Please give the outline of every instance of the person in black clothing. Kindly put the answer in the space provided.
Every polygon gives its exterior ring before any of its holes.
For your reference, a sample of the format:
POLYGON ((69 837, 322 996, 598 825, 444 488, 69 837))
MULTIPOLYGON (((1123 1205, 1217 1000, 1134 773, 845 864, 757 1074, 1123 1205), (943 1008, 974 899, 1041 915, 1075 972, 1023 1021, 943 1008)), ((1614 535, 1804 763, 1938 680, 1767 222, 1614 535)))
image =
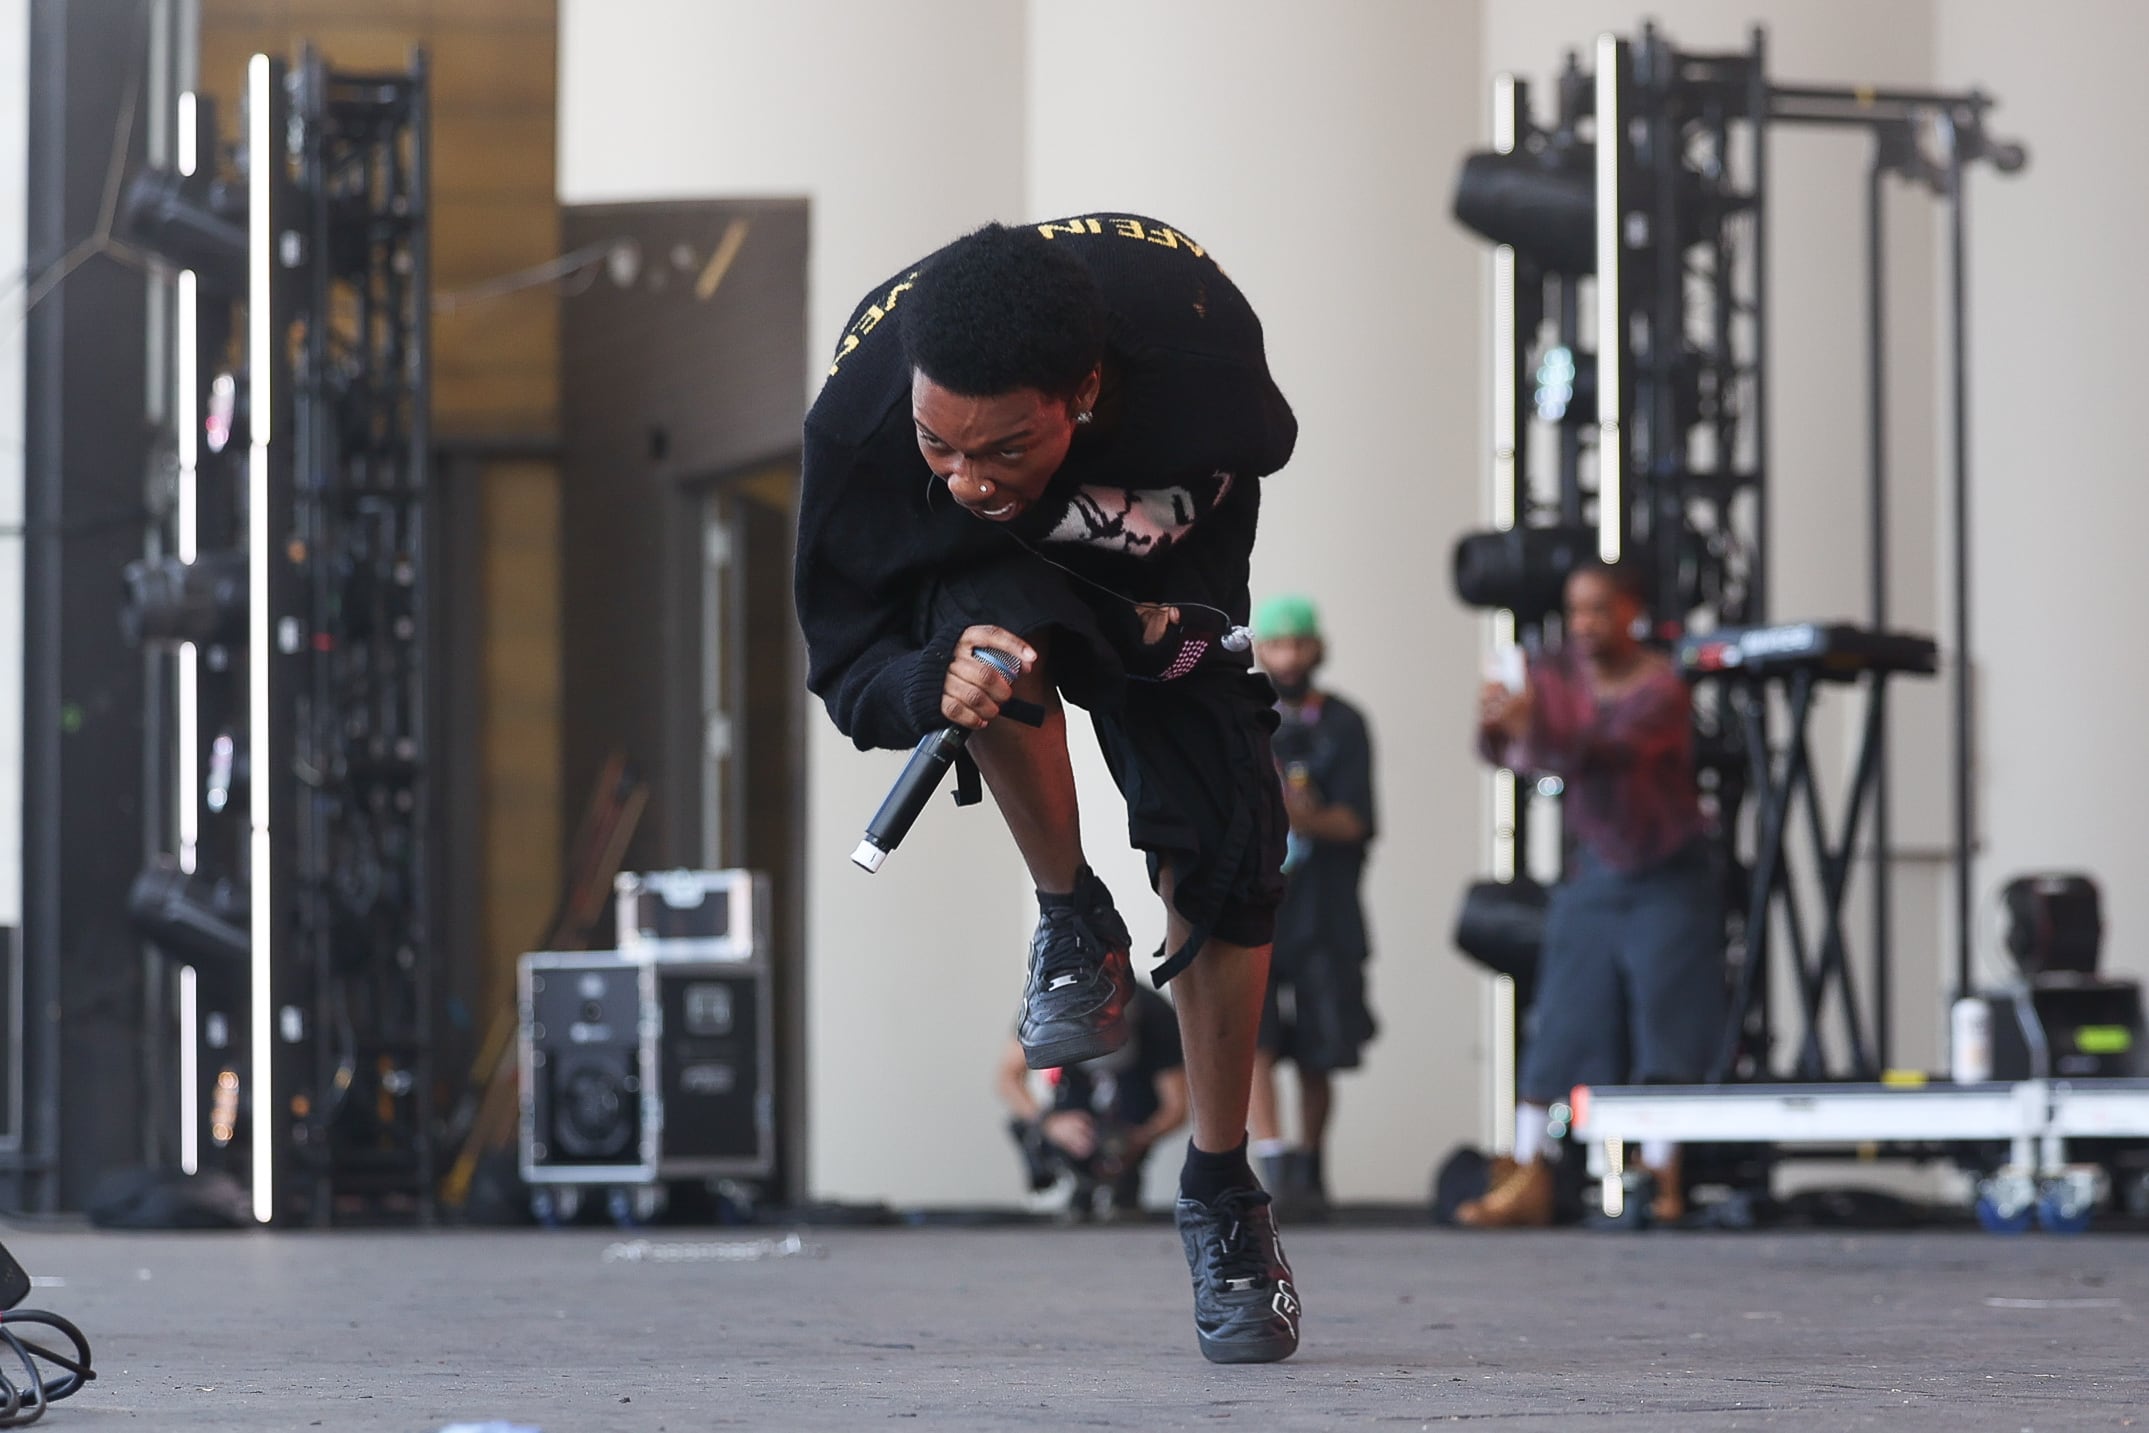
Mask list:
POLYGON ((1318 1215, 1327 1205, 1322 1153, 1333 1104, 1333 1071, 1356 1068, 1376 1026, 1366 1000, 1364 966, 1370 952, 1359 887, 1375 825, 1371 737, 1366 719, 1352 703, 1313 684, 1326 650, 1314 603, 1301 596, 1280 593, 1265 600, 1254 613, 1255 657, 1276 688, 1281 725, 1274 740, 1290 823, 1284 900, 1279 912, 1252 1104, 1253 1147, 1266 1183, 1288 1210, 1318 1215), (1273 1065, 1282 1059, 1294 1064, 1300 1096, 1301 1139, 1295 1147, 1283 1137, 1274 1091, 1273 1065))
POLYGON ((1129 1040, 1117 1050, 1079 1064, 1045 1072, 1048 1094, 1042 1102, 1032 1088, 1032 1073, 1018 1039, 1009 1039, 997 1076, 997 1091, 1012 1116, 1010 1130, 1024 1156, 1033 1192, 1043 1192, 1067 1175, 1073 1184, 1068 1210, 1077 1218, 1138 1210, 1143 1171, 1150 1149, 1187 1120, 1188 1102, 1180 1035, 1172 1007, 1162 996, 1138 987, 1128 1012, 1129 1040))
POLYGON ((1033 1069, 1080 1063, 1124 1044, 1133 979, 1126 926, 1082 852, 1062 697, 1088 710, 1166 911, 1166 955, 1154 978, 1173 981, 1194 1115, 1176 1214, 1194 1283, 1197 1341, 1216 1362, 1275 1361, 1297 1348, 1299 1305, 1268 1202, 1246 1159, 1245 1120, 1286 833, 1270 748, 1271 688, 1225 640, 1248 613, 1247 577, 1263 477, 1283 467, 1296 441, 1296 419, 1268 373, 1259 318, 1207 251, 1178 228, 1139 215, 1100 214, 970 233, 876 286, 855 309, 807 419, 795 583, 811 688, 860 748, 905 748, 950 722, 974 732, 968 747, 1028 867, 1040 904, 1017 1034, 1033 1069), (1020 665, 1012 683, 973 653, 994 648, 1020 665))

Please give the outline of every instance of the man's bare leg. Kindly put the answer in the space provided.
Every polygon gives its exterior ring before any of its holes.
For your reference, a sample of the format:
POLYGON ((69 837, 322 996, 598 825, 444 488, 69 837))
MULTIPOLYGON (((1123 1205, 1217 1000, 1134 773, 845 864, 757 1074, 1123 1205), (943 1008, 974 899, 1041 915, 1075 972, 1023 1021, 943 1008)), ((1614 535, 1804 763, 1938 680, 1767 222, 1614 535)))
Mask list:
POLYGON ((1127 929, 1100 883, 1090 876, 1086 888, 1076 792, 1066 741, 1066 713, 1044 671, 1047 655, 1038 641, 1039 660, 1013 683, 1014 695, 1035 702, 1045 713, 1041 726, 1034 728, 1000 717, 972 736, 969 747, 1039 892, 1040 919, 1032 940, 1017 1038, 1032 1069, 1054 1068, 1101 1056, 1123 1047, 1130 1035, 1126 1012, 1135 992, 1127 929))
MULTIPOLYGON (((1212 938, 1171 984, 1181 1032, 1194 1133, 1182 1174, 1175 1216, 1194 1283, 1196 1332, 1204 1355, 1215 1363, 1270 1362, 1290 1356, 1299 1346, 1300 1308, 1294 1280, 1276 1233, 1269 1197, 1261 1190, 1246 1160, 1246 1126, 1260 1018, 1266 987, 1271 948, 1238 946, 1212 938)), ((1175 950, 1188 936, 1188 925, 1171 906, 1172 879, 1168 867, 1159 883, 1167 905, 1168 942, 1175 950)))
POLYGON ((1071 893, 1084 863, 1075 783, 1067 747, 1067 717, 1056 690, 1043 670, 1050 656, 1042 640, 1033 642, 1040 659, 1013 683, 1016 696, 1036 703, 1046 711, 1044 723, 1036 729, 1001 717, 974 734, 968 746, 1039 891, 1059 895, 1071 893))
MULTIPOLYGON (((1235 1149, 1245 1140, 1261 1010, 1265 994, 1271 947, 1241 947, 1211 937, 1195 960, 1170 982, 1181 1032, 1193 1119, 1193 1145, 1199 1150, 1218 1155, 1235 1149)), ((1171 903, 1172 874, 1168 867, 1158 883, 1167 908, 1167 949, 1178 949, 1191 932, 1188 924, 1171 903)))

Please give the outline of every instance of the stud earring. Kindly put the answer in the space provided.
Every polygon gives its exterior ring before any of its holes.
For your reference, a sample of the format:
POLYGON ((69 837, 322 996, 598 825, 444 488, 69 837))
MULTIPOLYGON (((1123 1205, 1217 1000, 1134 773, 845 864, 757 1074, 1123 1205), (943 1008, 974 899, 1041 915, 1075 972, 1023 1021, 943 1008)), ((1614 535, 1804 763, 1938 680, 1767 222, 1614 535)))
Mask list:
POLYGON ((1075 415, 1072 421, 1078 425, 1089 425, 1093 419, 1093 415, 1091 411, 1086 410, 1075 415))

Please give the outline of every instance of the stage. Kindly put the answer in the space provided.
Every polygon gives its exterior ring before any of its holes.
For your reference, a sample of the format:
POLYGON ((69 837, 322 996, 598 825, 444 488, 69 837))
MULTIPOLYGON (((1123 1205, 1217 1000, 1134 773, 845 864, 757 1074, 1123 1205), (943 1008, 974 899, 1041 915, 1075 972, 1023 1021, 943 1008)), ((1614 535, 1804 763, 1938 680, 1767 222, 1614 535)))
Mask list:
POLYGON ((1285 1230, 1308 1310, 1304 1351, 1282 1366, 1212 1369, 1195 1352, 1177 1238, 1163 1224, 1107 1229, 801 1229, 795 1254, 780 1230, 655 1229, 636 1237, 597 1229, 564 1232, 141 1235, 11 1228, 5 1242, 41 1285, 29 1301, 72 1317, 92 1339, 101 1378, 46 1420, 52 1430, 432 1430, 453 1422, 507 1418, 555 1433, 750 1428, 1319 1428, 1360 1423, 1542 1429, 1963 1429, 2149 1428, 2149 1239, 2125 1234, 1999 1238, 1975 1233, 1605 1234, 1470 1235, 1426 1229, 1285 1230))

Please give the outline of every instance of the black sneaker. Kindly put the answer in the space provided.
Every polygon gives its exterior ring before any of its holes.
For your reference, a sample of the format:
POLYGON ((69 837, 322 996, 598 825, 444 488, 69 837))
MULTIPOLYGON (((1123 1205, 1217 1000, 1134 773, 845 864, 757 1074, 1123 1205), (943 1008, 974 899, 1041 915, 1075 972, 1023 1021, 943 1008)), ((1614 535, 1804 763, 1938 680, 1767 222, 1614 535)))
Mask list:
POLYGON ((1267 1192, 1255 1188, 1230 1190, 1210 1204, 1182 1197, 1176 1204, 1176 1220, 1193 1280, 1196 1328, 1202 1354, 1214 1363, 1276 1362, 1290 1356, 1299 1346, 1300 1306, 1291 1272, 1278 1238, 1267 1192))
POLYGON ((1032 946, 1018 1033, 1030 1069, 1050 1069, 1078 1063, 1119 1050, 1130 1036, 1126 1012, 1134 993, 1129 934, 1102 882, 1085 869, 1071 903, 1042 905, 1032 946))

